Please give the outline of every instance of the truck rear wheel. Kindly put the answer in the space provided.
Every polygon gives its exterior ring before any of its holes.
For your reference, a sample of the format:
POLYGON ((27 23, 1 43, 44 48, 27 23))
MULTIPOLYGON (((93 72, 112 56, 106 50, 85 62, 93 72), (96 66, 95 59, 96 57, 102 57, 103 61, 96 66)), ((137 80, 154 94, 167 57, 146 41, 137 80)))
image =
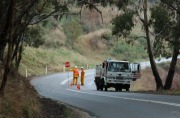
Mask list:
POLYGON ((117 88, 120 90, 118 91, 122 91, 122 87, 117 88))
POLYGON ((118 91, 122 91, 122 84, 118 84, 117 89, 118 87, 118 91))
POLYGON ((101 85, 100 90, 103 91, 103 86, 102 87, 101 85))
POLYGON ((104 85, 104 80, 102 78, 99 83, 99 86, 101 87, 99 87, 102 92, 104 85))
POLYGON ((105 87, 105 91, 108 91, 108 89, 106 85, 105 87))
POLYGON ((129 83, 128 85, 127 83, 125 87, 126 91, 129 91, 130 87, 129 83))
POLYGON ((99 85, 96 85, 96 89, 99 90, 99 85))
POLYGON ((129 91, 129 88, 126 88, 126 91, 129 91))
POLYGON ((119 88, 117 87, 115 87, 115 91, 119 91, 119 88))

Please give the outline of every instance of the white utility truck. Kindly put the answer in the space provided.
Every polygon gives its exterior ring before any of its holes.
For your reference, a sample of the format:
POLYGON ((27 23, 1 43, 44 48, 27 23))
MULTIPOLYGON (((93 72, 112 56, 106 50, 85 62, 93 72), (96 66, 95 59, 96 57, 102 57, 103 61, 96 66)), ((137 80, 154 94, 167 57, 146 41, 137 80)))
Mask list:
POLYGON ((126 89, 126 91, 129 91, 130 87, 131 81, 135 81, 136 79, 140 78, 141 74, 140 73, 140 64, 138 63, 131 63, 127 61, 122 61, 107 59, 109 60, 105 60, 102 64, 98 65, 96 65, 96 69, 95 78, 94 82, 95 82, 97 90, 103 90, 104 87, 106 92, 110 87, 114 87, 116 91, 122 91, 122 89, 126 89))

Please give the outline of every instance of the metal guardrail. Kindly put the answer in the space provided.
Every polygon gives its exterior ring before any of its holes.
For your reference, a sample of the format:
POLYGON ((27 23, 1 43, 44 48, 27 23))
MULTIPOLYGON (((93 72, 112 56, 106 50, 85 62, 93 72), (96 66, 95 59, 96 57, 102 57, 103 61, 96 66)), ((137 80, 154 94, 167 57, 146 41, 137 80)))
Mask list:
MULTIPOLYGON (((140 62, 141 68, 142 69, 144 69, 148 67, 151 67, 151 65, 149 61, 145 62, 140 62)), ((171 58, 167 58, 169 59, 164 58, 159 59, 157 60, 156 58, 155 62, 158 63, 169 62, 173 59, 171 58)), ((179 54, 178 59, 180 59, 180 55, 179 54)))

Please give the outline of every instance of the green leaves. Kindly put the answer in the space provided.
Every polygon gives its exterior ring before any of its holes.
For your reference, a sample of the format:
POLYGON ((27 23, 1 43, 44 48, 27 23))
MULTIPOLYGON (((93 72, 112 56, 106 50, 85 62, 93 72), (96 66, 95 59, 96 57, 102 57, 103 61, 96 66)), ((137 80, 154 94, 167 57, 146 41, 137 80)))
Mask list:
POLYGON ((130 45, 123 41, 119 41, 112 49, 112 55, 118 55, 119 58, 120 56, 122 60, 126 60, 133 61, 138 59, 142 59, 147 58, 147 54, 146 52, 141 45, 137 44, 133 45, 135 46, 130 45))
POLYGON ((151 9, 151 25, 153 26, 155 34, 156 33, 161 33, 161 35, 167 35, 169 31, 168 29, 170 29, 168 28, 172 26, 169 26, 173 23, 170 22, 170 14, 169 14, 167 9, 161 4, 157 5, 156 5, 152 8, 151 9))
MULTIPOLYGON (((179 13, 172 9, 169 9, 169 5, 162 3, 158 3, 160 4, 155 4, 151 9, 151 14, 150 25, 153 26, 155 36, 154 47, 155 56, 157 56, 160 54, 163 56, 169 56, 171 55, 172 47, 178 47, 179 44, 180 46, 180 41, 178 37, 180 37, 180 32, 179 34, 180 28, 180 26, 178 22, 180 19, 179 13)), ((174 4, 169 1, 165 1, 172 5, 174 4)))
POLYGON ((130 34, 131 31, 134 26, 133 19, 132 21, 134 14, 134 12, 129 10, 130 11, 128 11, 124 13, 119 15, 112 20, 113 27, 112 32, 113 35, 121 36, 126 37, 130 34))
POLYGON ((39 26, 35 27, 28 28, 26 32, 25 33, 25 43, 30 46, 37 48, 41 45, 45 43, 45 39, 41 36, 43 36, 43 33, 41 27, 37 27, 39 26))

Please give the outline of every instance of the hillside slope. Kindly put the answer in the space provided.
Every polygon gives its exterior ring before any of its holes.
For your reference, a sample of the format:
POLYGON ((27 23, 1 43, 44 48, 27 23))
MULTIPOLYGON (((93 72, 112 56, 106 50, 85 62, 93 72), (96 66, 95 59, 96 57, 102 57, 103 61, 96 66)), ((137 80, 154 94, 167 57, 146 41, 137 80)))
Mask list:
MULTIPOLYGON (((64 18, 60 21, 57 21, 53 19, 46 21, 38 26, 43 33, 44 44, 37 48, 25 45, 21 64, 19 70, 19 72, 15 71, 13 72, 8 80, 8 83, 5 90, 5 96, 0 96, 0 118, 18 118, 22 117, 27 118, 63 118, 65 117, 72 118, 75 116, 79 118, 84 118, 89 115, 76 109, 70 108, 63 104, 52 101, 48 99, 40 98, 36 92, 29 83, 30 77, 37 75, 46 75, 46 67, 47 69, 47 74, 51 73, 62 72, 64 69, 64 64, 67 60, 71 63, 71 67, 74 67, 76 65, 79 67, 84 66, 82 67, 94 68, 95 65, 100 63, 104 60, 108 58, 123 60, 125 59, 130 61, 134 61, 147 59, 147 53, 144 47, 146 44, 146 40, 142 39, 135 40, 131 39, 125 39, 117 37, 111 35, 111 25, 110 21, 118 13, 117 9, 108 7, 110 8, 101 8, 103 12, 103 24, 100 14, 95 11, 92 12, 84 10, 82 14, 82 17, 76 16, 64 18), (129 45, 126 43, 132 41, 129 45), (27 73, 28 78, 25 78, 27 73), (18 73, 22 75, 16 74, 18 73)), ((146 69, 148 70, 142 71, 142 79, 137 80, 133 85, 133 91, 144 91, 155 90, 155 82, 150 69, 146 69)), ((139 35, 144 35, 139 24, 138 27, 134 27, 131 37, 136 37, 139 35)), ((178 79, 180 75, 176 73, 173 85, 172 87, 176 89, 180 87, 178 79)), ((164 69, 160 68, 160 73, 164 78, 167 71, 166 66, 164 69)), ((0 67, 0 77, 2 77, 1 71, 0 67)), ((177 68, 179 74, 179 69, 178 69, 177 68)))

